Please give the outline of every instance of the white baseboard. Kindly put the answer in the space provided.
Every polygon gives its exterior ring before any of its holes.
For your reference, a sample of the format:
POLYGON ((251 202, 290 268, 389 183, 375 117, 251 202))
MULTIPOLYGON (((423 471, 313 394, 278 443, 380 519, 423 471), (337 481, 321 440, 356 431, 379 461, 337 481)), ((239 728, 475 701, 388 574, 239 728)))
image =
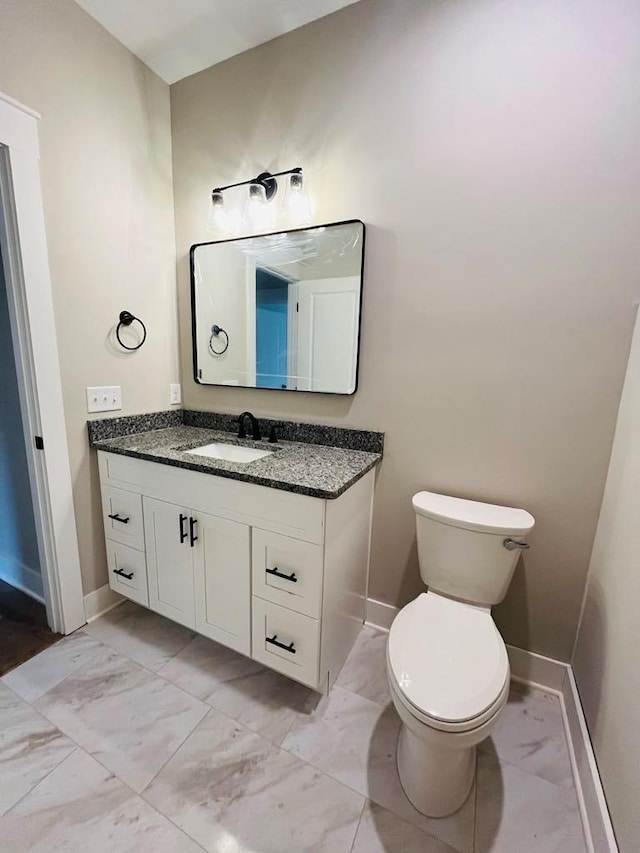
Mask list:
MULTIPOLYGON (((578 799, 589 853, 619 853, 581 703, 572 669, 569 664, 512 646, 507 645, 512 679, 558 694, 560 699, 578 799)), ((367 599, 366 624, 388 631, 400 608, 372 599, 367 599)))
POLYGON ((86 620, 88 623, 114 608, 127 599, 112 590, 107 584, 84 596, 84 601, 86 620))
POLYGON ((43 586, 43 582, 41 574, 25 565, 12 562, 3 565, 3 569, 0 573, 0 579, 15 588, 41 603, 45 605, 43 586))
POLYGON ((571 667, 567 664, 517 647, 506 645, 510 666, 512 679, 537 687, 560 694, 567 672, 571 667))
POLYGON ((366 601, 366 615, 365 622, 373 627, 379 628, 383 630, 389 630, 393 621, 399 610, 397 607, 374 599, 368 598, 366 601))
POLYGON ((619 853, 607 804, 574 675, 571 667, 567 667, 564 681, 561 690, 561 699, 565 724, 580 808, 588 837, 587 842, 590 853, 619 853))

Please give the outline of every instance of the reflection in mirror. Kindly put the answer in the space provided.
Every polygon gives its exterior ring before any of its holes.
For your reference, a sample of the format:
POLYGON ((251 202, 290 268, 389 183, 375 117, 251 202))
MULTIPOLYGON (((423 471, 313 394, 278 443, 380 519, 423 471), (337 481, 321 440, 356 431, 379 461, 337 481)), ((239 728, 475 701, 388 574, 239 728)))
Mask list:
POLYGON ((267 235, 194 245, 191 250, 192 325, 195 379, 202 384, 224 385, 345 394, 352 394, 356 391, 364 245, 364 225, 359 220, 267 235))

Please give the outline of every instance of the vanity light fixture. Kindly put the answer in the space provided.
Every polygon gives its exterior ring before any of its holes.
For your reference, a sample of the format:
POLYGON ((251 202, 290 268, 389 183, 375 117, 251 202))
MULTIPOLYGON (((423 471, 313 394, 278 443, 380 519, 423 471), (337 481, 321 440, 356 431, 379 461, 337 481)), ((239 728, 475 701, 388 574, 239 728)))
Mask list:
POLYGON ((310 204, 303 189, 303 179, 301 166, 274 173, 263 171, 254 178, 214 188, 211 193, 210 224, 221 231, 233 231, 238 229, 232 227, 234 223, 239 224, 239 211, 235 211, 235 215, 225 207, 225 191, 248 185, 249 195, 246 215, 252 225, 261 228, 271 225, 275 211, 269 203, 274 199, 278 191, 278 177, 289 176, 286 187, 287 192, 285 206, 289 214, 298 222, 307 221, 310 216, 310 204))
POLYGON ((291 169, 281 171, 273 174, 267 171, 260 173, 257 177, 212 189, 212 202, 214 205, 223 203, 223 198, 222 193, 230 189, 242 186, 250 186, 250 197, 253 191, 258 192, 260 190, 254 190, 255 186, 264 188, 265 199, 269 201, 276 195, 278 187, 277 178, 286 175, 298 175, 300 186, 302 185, 302 167, 296 167, 291 169))

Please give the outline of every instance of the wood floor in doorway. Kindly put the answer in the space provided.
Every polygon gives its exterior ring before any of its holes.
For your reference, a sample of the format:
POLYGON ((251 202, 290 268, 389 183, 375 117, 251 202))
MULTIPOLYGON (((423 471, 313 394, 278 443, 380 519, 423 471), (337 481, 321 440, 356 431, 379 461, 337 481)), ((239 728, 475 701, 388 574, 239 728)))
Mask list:
POLYGON ((23 663, 57 641, 62 639, 62 635, 52 633, 47 624, 45 605, 0 580, 0 676, 23 663))

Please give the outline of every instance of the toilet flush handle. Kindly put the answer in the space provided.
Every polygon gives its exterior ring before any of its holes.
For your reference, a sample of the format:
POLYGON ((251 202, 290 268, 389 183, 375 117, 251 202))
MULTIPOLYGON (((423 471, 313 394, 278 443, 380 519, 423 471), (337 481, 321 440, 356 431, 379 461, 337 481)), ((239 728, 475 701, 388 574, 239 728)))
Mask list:
POLYGON ((510 538, 503 539, 503 545, 506 549, 510 551, 518 549, 523 550, 529 549, 531 547, 525 543, 518 542, 510 538))

